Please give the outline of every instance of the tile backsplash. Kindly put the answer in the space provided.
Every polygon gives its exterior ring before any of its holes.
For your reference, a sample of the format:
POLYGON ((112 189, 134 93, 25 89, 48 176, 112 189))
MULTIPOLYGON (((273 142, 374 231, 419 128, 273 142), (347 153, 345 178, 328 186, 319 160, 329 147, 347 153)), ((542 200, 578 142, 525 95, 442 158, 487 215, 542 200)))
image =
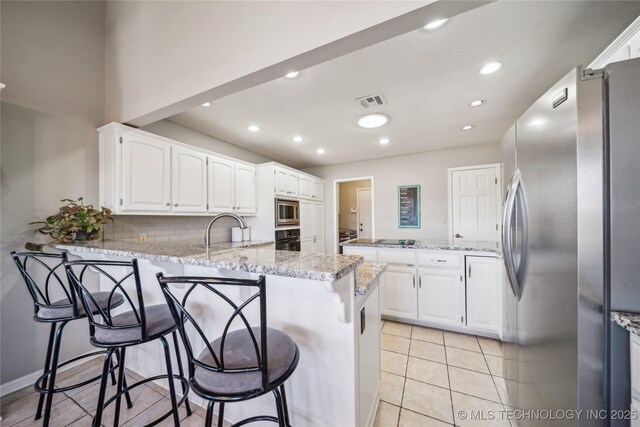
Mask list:
MULTIPOLYGON (((165 242, 182 242, 192 244, 203 243, 205 228, 212 217, 164 216, 114 215, 114 222, 106 222, 104 229, 104 238, 108 240, 119 240, 133 242, 140 242, 140 234, 147 234, 147 241, 156 243, 165 242)), ((211 243, 218 243, 231 241, 231 228, 237 226, 237 222, 231 218, 220 218, 213 226, 211 230, 211 243)))

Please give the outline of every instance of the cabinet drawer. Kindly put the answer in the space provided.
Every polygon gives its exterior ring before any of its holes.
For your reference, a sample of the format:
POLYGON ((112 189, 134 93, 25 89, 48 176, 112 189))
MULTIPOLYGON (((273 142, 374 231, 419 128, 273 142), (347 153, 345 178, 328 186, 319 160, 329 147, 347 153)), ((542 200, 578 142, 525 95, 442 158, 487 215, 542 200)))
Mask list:
POLYGON ((377 250, 374 248, 370 248, 351 246, 343 246, 343 254, 348 255, 353 255, 362 256, 366 261, 370 261, 377 262, 377 250))
POLYGON ((409 249, 378 249, 378 262, 383 263, 403 264, 408 265, 415 265, 415 250, 409 249))
POLYGON ((456 253, 440 252, 418 252, 417 257, 417 264, 419 265, 439 267, 445 267, 449 268, 461 266, 461 255, 456 253))
POLYGON ((630 357, 631 391, 631 395, 633 399, 640 401, 640 336, 633 333, 629 333, 630 337, 630 357))

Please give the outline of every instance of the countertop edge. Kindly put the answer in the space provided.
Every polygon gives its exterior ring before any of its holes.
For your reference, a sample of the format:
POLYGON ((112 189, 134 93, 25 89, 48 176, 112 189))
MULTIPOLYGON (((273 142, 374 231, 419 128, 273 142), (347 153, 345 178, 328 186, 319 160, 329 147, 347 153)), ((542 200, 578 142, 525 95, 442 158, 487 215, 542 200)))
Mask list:
POLYGON ((640 313, 625 312, 619 311, 612 311, 610 316, 612 320, 620 326, 626 329, 631 333, 640 336, 640 313))

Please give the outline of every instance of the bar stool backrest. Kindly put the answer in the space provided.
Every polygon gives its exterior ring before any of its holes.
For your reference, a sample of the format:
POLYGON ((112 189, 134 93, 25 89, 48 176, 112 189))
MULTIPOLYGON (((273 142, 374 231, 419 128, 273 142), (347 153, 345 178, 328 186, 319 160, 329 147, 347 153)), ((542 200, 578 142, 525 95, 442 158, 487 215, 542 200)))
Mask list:
MULTIPOLYGON (((157 273, 158 280, 172 312, 185 347, 189 362, 189 374, 192 379, 197 366, 210 371, 230 374, 235 373, 260 372, 262 380, 262 390, 267 389, 267 320, 265 287, 266 283, 265 276, 261 276, 256 280, 225 278, 182 276, 164 277, 163 273, 157 273), (197 321, 194 309, 190 312, 188 308, 190 298, 196 293, 197 288, 216 297, 231 308, 232 313, 224 326, 221 337, 206 336, 203 325, 197 321), (233 322, 238 319, 243 327, 235 331, 247 330, 247 337, 251 339, 256 362, 254 366, 231 367, 225 365, 225 343, 230 332, 236 332, 229 330, 233 322), (257 289, 254 293, 242 303, 237 304, 217 288, 223 286, 250 287, 257 289), (255 300, 259 306, 259 340, 243 311, 255 300), (196 338, 203 341, 209 354, 208 360, 213 360, 212 364, 204 362, 194 350, 196 338), (189 324, 195 331, 194 337, 190 337, 185 328, 189 324), (218 338, 219 347, 215 349, 212 345, 214 338, 218 338), (186 284, 186 291, 177 288, 185 288, 186 284)), ((194 301, 203 297, 200 292, 194 301)))
POLYGON ((65 263, 68 278, 83 305, 88 317, 91 337, 95 338, 95 329, 129 329, 133 331, 140 331, 140 338, 126 343, 136 343, 146 341, 146 322, 144 300, 142 292, 137 259, 130 261, 89 260, 69 261, 65 263), (91 290, 86 287, 87 271, 91 271, 99 275, 102 288, 105 282, 112 285, 106 307, 113 307, 113 299, 118 291, 124 298, 124 302, 119 308, 118 313, 114 313, 110 310, 102 309, 92 295, 91 290), (113 322, 116 314, 132 310, 133 317, 130 322, 113 322), (127 291, 126 286, 133 281, 135 295, 127 291))
MULTIPOLYGON (((34 304, 34 314, 36 318, 41 309, 56 309, 59 313, 63 311, 72 315, 67 319, 72 319, 78 316, 76 296, 68 281, 63 267, 67 257, 66 253, 24 252, 11 251, 11 255, 17 266, 31 296, 34 304)), ((64 319, 46 319, 51 321, 64 319)))

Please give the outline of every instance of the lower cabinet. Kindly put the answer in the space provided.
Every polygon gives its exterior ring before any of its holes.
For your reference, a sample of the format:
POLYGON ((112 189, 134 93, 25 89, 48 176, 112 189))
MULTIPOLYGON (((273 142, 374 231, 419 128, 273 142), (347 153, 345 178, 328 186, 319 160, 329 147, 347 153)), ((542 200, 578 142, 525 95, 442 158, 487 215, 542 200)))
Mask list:
POLYGON ((415 318, 417 314, 416 293, 416 272, 415 268, 389 265, 386 271, 382 276, 380 285, 381 291, 381 313, 388 316, 415 318))
POLYGON ((313 253, 322 254, 325 252, 324 249, 324 237, 320 236, 314 236, 313 239, 312 247, 312 251, 313 253))
POLYGON ((418 319, 430 322, 459 326, 464 324, 464 283, 458 270, 445 270, 420 268, 418 271, 418 280, 419 284, 418 289, 417 303, 418 309, 418 319))
POLYGON ((301 238, 301 244, 300 251, 304 253, 313 253, 313 237, 309 237, 305 238, 301 238))
POLYGON ((478 330, 489 332, 495 332, 499 330, 501 322, 501 301, 502 295, 500 291, 501 277, 501 265, 499 260, 488 257, 466 256, 466 288, 467 302, 466 306, 467 318, 467 325, 471 328, 478 330))

